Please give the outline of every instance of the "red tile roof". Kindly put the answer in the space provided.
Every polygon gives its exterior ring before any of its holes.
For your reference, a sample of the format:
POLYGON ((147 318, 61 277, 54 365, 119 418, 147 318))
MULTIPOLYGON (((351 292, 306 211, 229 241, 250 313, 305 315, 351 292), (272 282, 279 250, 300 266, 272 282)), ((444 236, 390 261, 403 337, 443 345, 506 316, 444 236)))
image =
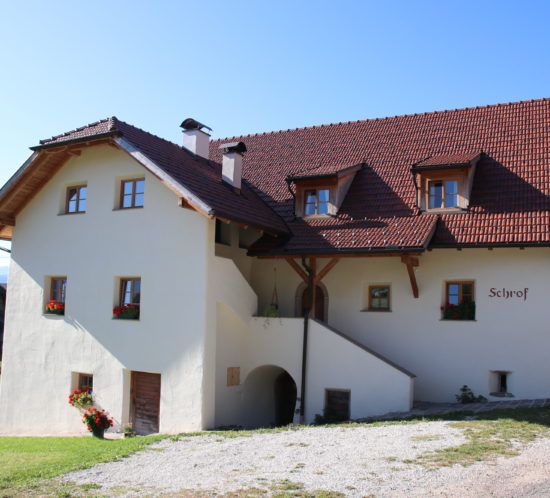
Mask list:
POLYGON ((253 247, 252 252, 273 251, 280 253, 420 250, 430 244, 435 246, 506 245, 550 245, 550 99, 531 101, 335 124, 222 139, 211 142, 211 161, 207 161, 187 152, 179 146, 112 118, 42 141, 39 148, 110 134, 120 134, 165 171, 226 217, 281 233, 289 229, 292 236, 283 241, 265 236, 253 247), (483 154, 477 164, 468 212, 435 215, 420 213, 416 205, 416 191, 411 172, 413 165, 424 167, 464 164, 474 159, 483 150, 483 154), (285 179, 292 175, 320 176, 335 174, 363 162, 336 217, 299 220, 294 219, 294 197, 289 193, 285 179), (243 141, 248 149, 243 164, 244 187, 240 197, 221 182, 219 144, 229 141, 243 141))
POLYGON ((91 139, 110 134, 122 136, 169 175, 214 209, 215 214, 244 224, 248 224, 279 235, 289 234, 284 221, 270 209, 244 181, 240 193, 236 193, 221 180, 221 165, 191 153, 182 147, 121 121, 115 117, 112 117, 40 142, 41 145, 34 148, 38 150, 77 140, 91 139))
POLYGON ((484 152, 477 165, 468 212, 440 215, 433 241, 433 245, 525 245, 550 244, 549 203, 550 183, 550 99, 532 101, 352 122, 237 137, 211 142, 212 159, 220 161, 218 144, 228 140, 245 142, 248 150, 243 163, 243 175, 263 198, 287 223, 294 235, 279 252, 309 249, 339 250, 343 245, 368 249, 412 244, 414 229, 427 231, 432 215, 420 214, 416 206, 416 192, 410 168, 421 161, 463 161, 484 152), (284 180, 289 174, 324 164, 350 164, 367 163, 357 174, 336 219, 317 220, 313 222, 293 222, 293 199, 286 187, 284 180), (378 228, 372 225, 377 218, 387 219, 393 216, 399 218, 399 234, 390 231, 384 223, 378 228), (353 219, 353 230, 343 230, 347 222, 353 219), (340 224, 340 231, 332 228, 340 224))

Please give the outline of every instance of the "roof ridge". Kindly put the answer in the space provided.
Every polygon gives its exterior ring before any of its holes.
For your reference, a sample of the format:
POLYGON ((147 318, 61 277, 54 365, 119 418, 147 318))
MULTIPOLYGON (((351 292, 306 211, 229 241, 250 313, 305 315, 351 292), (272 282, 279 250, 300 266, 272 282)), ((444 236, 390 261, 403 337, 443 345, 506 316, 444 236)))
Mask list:
POLYGON ((112 118, 118 122, 116 123, 133 128, 141 132, 167 143, 176 147, 180 149, 182 148, 182 146, 165 138, 159 136, 155 134, 134 125, 121 120, 115 117, 112 118))
POLYGON ((502 107, 514 105, 522 105, 550 101, 550 97, 543 98, 501 103, 478 106, 464 107, 449 109, 423 112, 421 113, 404 114, 381 117, 347 121, 314 125, 303 127, 275 130, 266 132, 262 132, 243 135, 238 135, 211 140, 211 142, 217 142, 231 139, 263 136, 296 131, 308 130, 318 128, 326 128, 334 126, 347 125, 373 121, 378 121, 417 116, 422 116, 449 113, 463 111, 502 107))

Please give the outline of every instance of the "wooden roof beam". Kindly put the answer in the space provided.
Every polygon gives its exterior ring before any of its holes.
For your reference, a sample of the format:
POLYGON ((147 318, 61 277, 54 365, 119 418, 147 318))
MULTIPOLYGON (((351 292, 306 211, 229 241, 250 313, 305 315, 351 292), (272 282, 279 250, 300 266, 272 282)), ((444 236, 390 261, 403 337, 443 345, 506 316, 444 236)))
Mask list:
POLYGON ((338 257, 334 257, 325 265, 315 278, 315 282, 314 280, 315 285, 317 285, 339 261, 341 259, 338 257))
POLYGON ((416 276, 414 271, 414 267, 419 267, 419 258, 408 255, 401 256, 401 261, 406 265, 414 298, 418 298, 419 294, 418 285, 416 280, 416 276))
POLYGON ((296 272, 302 279, 303 281, 307 283, 307 275, 301 267, 296 263, 292 257, 286 257, 285 259, 287 262, 296 272))

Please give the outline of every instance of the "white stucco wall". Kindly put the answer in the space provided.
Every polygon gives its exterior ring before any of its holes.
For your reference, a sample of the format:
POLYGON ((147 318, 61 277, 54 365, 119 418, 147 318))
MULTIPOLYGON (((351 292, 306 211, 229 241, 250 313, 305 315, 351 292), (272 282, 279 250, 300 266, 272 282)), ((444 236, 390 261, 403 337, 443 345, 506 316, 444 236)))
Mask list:
MULTIPOLYGON (((274 376, 270 370, 264 369, 260 378, 254 377, 254 383, 263 382, 266 396, 251 398, 247 390, 257 391, 257 386, 247 385, 249 376, 266 366, 278 367, 288 372, 296 384, 298 396, 300 396, 303 329, 303 318, 252 318, 247 326, 228 307, 218 306, 218 358, 216 426, 234 425, 257 426, 259 420, 270 420, 260 411, 273 409, 270 395, 273 391, 274 376), (227 387, 227 367, 241 367, 241 385, 227 387)), ((351 417, 356 418, 382 414, 392 411, 402 411, 410 408, 412 378, 316 322, 310 320, 306 397, 306 423, 312 422, 316 413, 322 414, 325 401, 325 388, 351 389, 351 417)))
POLYGON ((7 306, 3 365, 0 389, 0 432, 7 434, 69 434, 86 432, 77 410, 66 403, 71 387, 71 372, 93 373, 96 402, 113 415, 118 426, 128 419, 129 370, 160 373, 162 377, 160 416, 160 430, 165 433, 200 429, 203 425, 203 363, 207 308, 207 277, 208 259, 213 251, 213 222, 190 210, 178 207, 178 197, 126 154, 107 145, 84 149, 81 156, 71 159, 32 200, 18 216, 14 233, 9 296, 7 306), (139 276, 142 280, 141 313, 139 321, 112 320, 112 308, 116 301, 116 280, 123 276, 139 276), (145 176, 145 204, 143 209, 116 210, 117 188, 121 177, 145 176), (66 313, 64 317, 45 316, 43 288, 48 275, 67 276, 66 313), (87 213, 59 216, 67 185, 84 183, 88 185, 87 213))
MULTIPOLYGON (((508 390, 518 399, 550 397, 550 364, 546 359, 546 352, 550 347, 550 337, 547 332, 550 319, 550 307, 546 305, 550 292, 550 248, 511 249, 467 249, 460 251, 445 249, 429 251, 420 257, 420 266, 415 270, 420 294, 418 299, 414 299, 405 265, 397 258, 342 258, 323 280, 329 295, 328 323, 417 375, 415 382, 415 400, 452 401, 462 385, 467 384, 477 393, 490 397, 490 370, 510 371, 508 390), (476 321, 442 321, 440 307, 444 300, 444 282, 451 280, 473 280, 475 284, 476 321), (391 312, 375 312, 361 311, 366 307, 365 289, 370 284, 391 284, 391 312), (516 297, 508 299, 490 296, 492 288, 514 290, 529 288, 526 300, 516 297)), ((254 260, 252 284, 258 294, 260 311, 270 302, 273 283, 273 267, 277 268, 280 309, 283 316, 293 316, 295 312, 295 292, 301 280, 284 260, 254 260)), ((329 260, 318 261, 319 269, 329 260)))

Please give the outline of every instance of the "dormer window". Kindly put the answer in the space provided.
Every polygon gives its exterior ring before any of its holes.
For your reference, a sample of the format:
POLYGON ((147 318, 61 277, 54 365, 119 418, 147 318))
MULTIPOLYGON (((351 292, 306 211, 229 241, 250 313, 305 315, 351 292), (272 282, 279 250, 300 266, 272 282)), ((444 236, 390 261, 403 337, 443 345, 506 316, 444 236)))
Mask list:
POLYGON ((330 189, 317 189, 315 190, 305 190, 305 201, 304 212, 305 216, 314 215, 324 215, 329 214, 330 189))
POLYGON ((482 153, 474 153, 454 154, 433 156, 414 165, 411 169, 417 191, 417 205, 423 211, 431 212, 446 211, 460 211, 468 208, 470 200, 470 194, 476 165, 482 153))
POLYGON ((363 164, 353 165, 322 165, 300 171, 285 178, 289 185, 294 184, 295 188, 295 213, 297 217, 322 216, 336 216, 339 209, 357 172, 362 168, 363 164))
POLYGON ((456 178, 452 180, 438 181, 430 181, 428 185, 428 208, 433 209, 450 208, 459 206, 458 189, 459 182, 456 178))

